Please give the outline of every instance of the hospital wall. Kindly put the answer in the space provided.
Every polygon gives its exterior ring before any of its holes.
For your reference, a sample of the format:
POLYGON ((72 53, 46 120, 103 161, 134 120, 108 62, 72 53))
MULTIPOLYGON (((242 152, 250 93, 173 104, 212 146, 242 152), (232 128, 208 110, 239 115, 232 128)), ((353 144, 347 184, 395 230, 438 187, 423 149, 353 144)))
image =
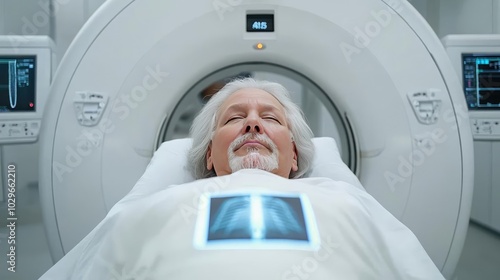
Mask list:
POLYGON ((0 0, 0 35, 51 35, 51 30, 53 29, 52 14, 50 7, 51 0, 25 0, 21 1, 15 0, 0 0))
MULTIPOLYGON (((48 35, 56 42, 56 54, 60 60, 73 39, 85 22, 98 8, 106 0, 0 0, 0 35, 48 35)), ((500 32, 500 0, 411 0, 410 2, 424 17, 440 38, 448 34, 474 33, 479 34, 500 32)), ((38 175, 38 143, 30 144, 4 145, 0 146, 1 164, 0 170, 4 170, 9 163, 17 162, 19 173, 18 187, 23 187, 36 184, 38 175)), ((0 191, 0 200, 4 197, 0 191)), ((230 1, 228 0, 215 0, 219 1, 230 1)), ((5 174, 1 174, 5 179, 5 174)))

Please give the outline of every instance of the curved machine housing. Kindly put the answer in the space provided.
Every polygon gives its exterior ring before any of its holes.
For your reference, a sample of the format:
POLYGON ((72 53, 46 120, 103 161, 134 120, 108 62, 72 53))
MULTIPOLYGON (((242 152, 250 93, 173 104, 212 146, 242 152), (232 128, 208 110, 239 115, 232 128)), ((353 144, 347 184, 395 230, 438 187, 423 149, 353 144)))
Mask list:
POLYGON ((472 139, 467 117, 457 113, 464 105, 461 87, 440 41, 421 17, 406 1, 388 0, 318 1, 314 4, 306 1, 188 1, 107 1, 85 26, 70 47, 56 74, 42 132, 41 179, 42 203, 53 259, 59 259, 81 240, 131 188, 144 171, 176 106, 189 92, 228 75, 231 69, 271 67, 274 72, 294 72, 320 89, 322 102, 330 109, 338 111, 343 156, 371 195, 414 232, 437 266, 446 277, 451 277, 461 253, 469 217, 473 171, 472 139), (268 28, 272 18, 273 30, 252 32, 252 16, 261 16, 259 28, 268 28))

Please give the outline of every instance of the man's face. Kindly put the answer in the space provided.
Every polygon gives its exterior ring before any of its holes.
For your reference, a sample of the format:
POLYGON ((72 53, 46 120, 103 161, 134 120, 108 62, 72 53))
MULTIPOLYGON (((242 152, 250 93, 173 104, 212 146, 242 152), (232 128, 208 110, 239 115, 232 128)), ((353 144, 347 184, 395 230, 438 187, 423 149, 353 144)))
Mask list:
POLYGON ((210 170, 214 169, 218 176, 230 174, 236 170, 232 170, 229 161, 232 153, 233 162, 243 163, 243 168, 254 168, 267 169, 261 166, 271 166, 269 171, 288 179, 291 171, 297 171, 297 155, 295 145, 292 141, 284 109, 277 99, 265 91, 258 89, 248 88, 239 90, 228 97, 219 109, 215 131, 207 153, 207 168, 210 170), (273 153, 277 160, 277 166, 272 164, 273 153))

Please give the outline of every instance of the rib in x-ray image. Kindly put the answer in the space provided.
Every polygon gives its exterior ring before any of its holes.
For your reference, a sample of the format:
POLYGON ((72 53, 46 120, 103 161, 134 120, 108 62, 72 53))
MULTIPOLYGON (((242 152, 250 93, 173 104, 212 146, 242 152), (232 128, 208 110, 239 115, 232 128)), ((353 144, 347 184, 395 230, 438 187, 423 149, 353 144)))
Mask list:
POLYGON ((195 244, 199 247, 212 247, 241 248, 240 245, 247 248, 270 247, 280 247, 287 248, 297 245, 311 245, 313 240, 317 240, 316 236, 311 238, 317 231, 312 210, 306 198, 299 194, 238 193, 229 195, 213 194, 207 197, 206 212, 200 215, 197 230, 195 244))

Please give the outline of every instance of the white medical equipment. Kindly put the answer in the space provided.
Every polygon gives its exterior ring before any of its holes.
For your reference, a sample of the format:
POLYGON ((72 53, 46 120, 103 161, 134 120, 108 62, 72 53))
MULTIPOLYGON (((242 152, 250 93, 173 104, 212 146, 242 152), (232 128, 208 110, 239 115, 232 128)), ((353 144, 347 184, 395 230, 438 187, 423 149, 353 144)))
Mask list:
POLYGON ((474 192, 471 213, 471 219, 495 230, 500 232, 500 175, 497 170, 500 165, 500 42, 500 34, 481 34, 467 35, 448 35, 441 40, 462 83, 467 107, 461 111, 469 115, 474 142, 474 154, 475 158, 474 175, 474 192))
POLYGON ((130 189, 144 171, 155 149, 168 135, 178 105, 217 80, 245 71, 265 71, 288 76, 311 88, 335 119, 342 155, 368 192, 414 232, 436 265, 446 277, 451 277, 460 256, 468 222, 472 189, 472 140, 467 117, 457 116, 455 104, 464 104, 457 77, 439 40, 422 18, 406 1, 357 0, 351 1, 196 1, 111 1, 106 2, 85 26, 70 47, 57 72, 45 120, 42 141, 41 188, 42 203, 53 259, 58 260, 80 241, 130 189))
POLYGON ((51 39, 46 36, 27 36, 5 35, 0 37, 0 167, 2 165, 0 189, 0 201, 4 200, 4 185, 7 185, 7 167, 13 163, 23 173, 16 178, 16 185, 19 189, 31 185, 36 185, 38 181, 38 161, 39 147, 37 142, 42 120, 42 115, 49 90, 55 64, 54 45, 51 39))
POLYGON ((37 140, 41 124, 42 114, 49 91, 50 84, 52 77, 52 67, 54 67, 55 57, 53 53, 54 44, 50 38, 46 36, 0 36, 0 144, 33 142, 37 140))

